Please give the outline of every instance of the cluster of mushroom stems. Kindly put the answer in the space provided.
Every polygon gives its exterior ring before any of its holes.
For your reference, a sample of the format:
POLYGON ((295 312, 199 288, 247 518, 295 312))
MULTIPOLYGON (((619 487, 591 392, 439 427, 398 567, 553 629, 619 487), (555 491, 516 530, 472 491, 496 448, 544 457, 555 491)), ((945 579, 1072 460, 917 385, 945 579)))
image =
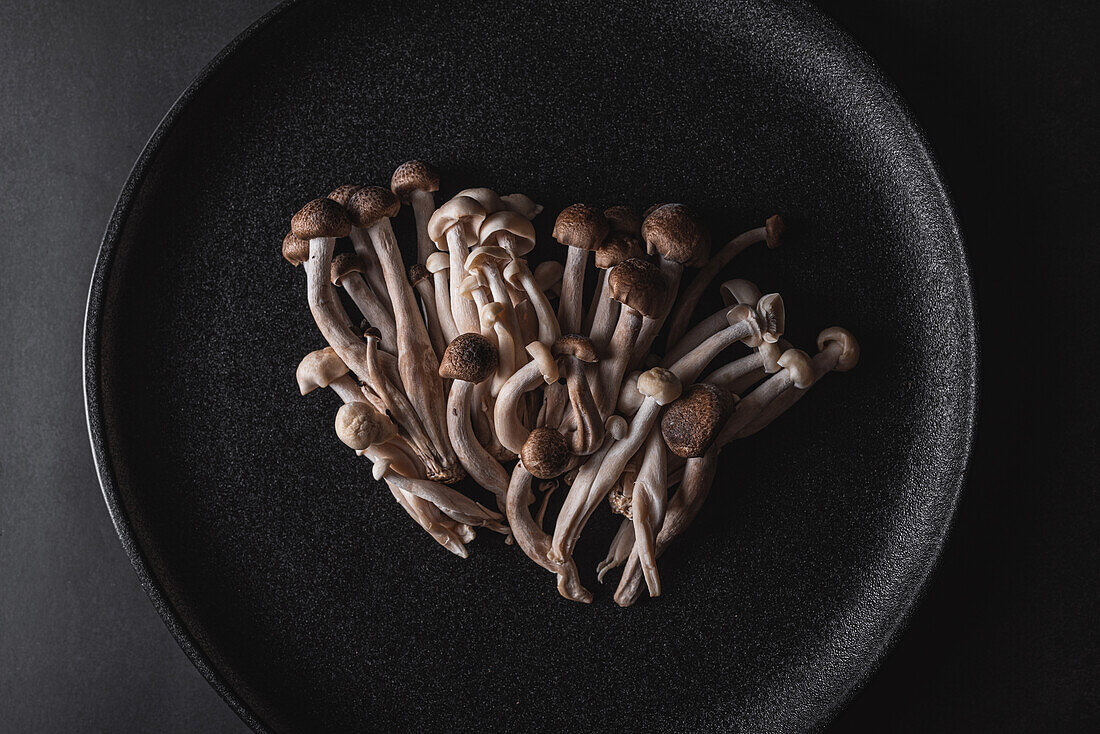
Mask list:
POLYGON ((695 212, 683 204, 657 204, 643 214, 626 206, 568 205, 556 218, 552 237, 567 249, 564 266, 552 260, 533 267, 525 260, 537 240, 531 220, 544 210, 523 194, 500 195, 488 188, 465 189, 437 207, 438 174, 422 161, 399 165, 388 187, 344 185, 296 212, 281 250, 288 262, 305 267, 308 307, 327 346, 305 356, 296 370, 301 394, 328 386, 342 401, 334 423, 340 440, 373 463, 373 475, 415 521, 443 547, 464 558, 478 527, 501 534, 555 577, 562 597, 591 602, 572 555, 590 517, 604 502, 623 519, 597 572, 599 580, 618 566, 624 567, 614 598, 622 606, 633 604, 645 588, 652 597, 662 593, 657 559, 699 512, 716 473, 719 453, 733 441, 754 434, 784 413, 827 373, 855 367, 860 349, 850 332, 836 326, 820 332, 814 357, 783 340, 785 315, 782 298, 741 279, 720 283, 724 307, 697 320, 697 304, 735 255, 757 242, 776 248, 784 237, 784 222, 776 215, 713 252, 709 232, 695 212), (404 202, 412 207, 417 233, 416 261, 407 266, 390 224, 404 202), (466 477, 494 496, 488 507, 455 486, 466 477), (552 528, 544 527, 550 496, 561 487, 565 496, 552 528), (712 363, 739 342, 745 354, 712 369, 712 363), (336 289, 342 288, 359 313, 347 310, 336 289), (595 295, 584 298, 587 278, 595 278, 595 295), (345 252, 334 254, 341 237, 351 241, 345 252), (682 289, 686 269, 699 268, 682 289), (663 334, 663 354, 654 348, 663 334))

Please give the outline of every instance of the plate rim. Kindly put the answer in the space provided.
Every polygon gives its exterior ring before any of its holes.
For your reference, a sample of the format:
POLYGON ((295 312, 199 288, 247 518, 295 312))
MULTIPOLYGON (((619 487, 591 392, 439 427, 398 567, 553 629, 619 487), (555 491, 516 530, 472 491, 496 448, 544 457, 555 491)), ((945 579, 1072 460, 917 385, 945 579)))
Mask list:
MULTIPOLYGON (((104 301, 121 234, 133 208, 135 193, 141 188, 164 139, 171 133, 180 117, 207 82, 240 49, 291 8, 307 0, 283 0, 236 35, 193 78, 158 123, 129 172, 114 207, 98 249, 86 300, 82 345, 82 379, 86 421, 97 478, 115 531, 145 592, 178 645, 210 685, 243 722, 254 731, 265 734, 272 731, 216 668, 202 649, 152 572, 124 508, 113 470, 100 389, 104 301)), ((879 667, 913 617, 942 558, 944 545, 954 526, 960 494, 969 477, 980 393, 980 329, 975 312, 973 271, 952 196, 925 133, 904 97, 870 54, 847 31, 821 9, 805 0, 789 0, 788 4, 807 12, 836 35, 837 50, 865 67, 869 81, 885 91, 885 100, 896 107, 913 132, 913 148, 922 156, 951 237, 950 245, 960 265, 963 317, 960 322, 968 331, 963 351, 969 376, 964 425, 958 437, 962 468, 952 487, 947 516, 934 543, 928 544, 917 581, 902 598, 904 608, 870 654, 861 673, 851 679, 816 719, 812 729, 821 729, 847 705, 879 667)))

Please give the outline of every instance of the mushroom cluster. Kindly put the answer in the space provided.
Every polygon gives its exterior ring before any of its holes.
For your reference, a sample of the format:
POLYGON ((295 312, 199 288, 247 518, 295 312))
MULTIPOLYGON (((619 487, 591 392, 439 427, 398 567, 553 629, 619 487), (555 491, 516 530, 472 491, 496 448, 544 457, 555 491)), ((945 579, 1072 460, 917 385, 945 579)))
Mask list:
POLYGON ((813 358, 784 340, 785 310, 779 293, 763 294, 747 280, 721 282, 724 308, 693 322, 700 299, 731 259, 756 242, 778 247, 786 229, 777 215, 712 253, 709 230, 691 207, 674 203, 656 205, 643 214, 628 207, 573 204, 557 214, 552 237, 566 248, 565 266, 550 260, 533 268, 525 259, 537 240, 531 220, 544 210, 523 194, 500 195, 488 188, 465 189, 437 207, 438 175, 429 164, 413 160, 396 168, 389 187, 344 185, 302 207, 293 217, 281 253, 292 265, 304 264, 308 307, 327 346, 304 356, 296 372, 301 394, 329 386, 342 401, 334 422, 340 441, 372 462, 374 479, 385 484, 403 509, 442 546, 464 558, 478 526, 498 533, 556 578, 560 595, 590 603, 572 554, 592 514, 602 505, 624 517, 596 574, 624 566, 614 600, 625 607, 635 602, 644 586, 651 597, 662 593, 657 558, 696 516, 709 491, 720 453, 730 442, 754 434, 780 416, 826 373, 854 368, 860 349, 850 332, 836 326, 820 332, 813 358), (412 206, 417 235, 416 262, 405 263, 390 224, 404 203, 412 206), (545 527, 549 499, 561 487, 554 527, 545 527), (744 353, 712 366, 739 343, 744 353), (493 496, 487 506, 470 496, 484 490, 493 496), (686 288, 679 287, 690 268, 700 268, 686 288), (594 278, 595 294, 585 299, 585 280, 594 278), (348 313, 337 287, 358 312, 348 313))

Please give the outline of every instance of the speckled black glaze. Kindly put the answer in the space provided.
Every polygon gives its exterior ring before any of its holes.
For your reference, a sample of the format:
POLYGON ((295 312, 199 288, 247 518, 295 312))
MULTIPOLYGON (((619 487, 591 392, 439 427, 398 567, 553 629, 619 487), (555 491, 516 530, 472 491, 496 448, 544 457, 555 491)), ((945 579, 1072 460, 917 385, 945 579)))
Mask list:
MULTIPOLYGON (((848 38, 803 4, 728 2, 560 4, 541 11, 507 2, 480 7, 299 2, 272 13, 223 52, 174 106, 134 168, 107 231, 89 297, 84 363, 90 433, 107 504, 143 585, 187 654, 245 721, 257 730, 786 731, 818 726, 872 669, 932 567, 952 514, 967 458, 974 406, 976 347, 967 266, 957 227, 935 166, 896 95, 848 38), (445 195, 472 184, 525 192, 548 207, 538 223, 541 255, 562 255, 548 236, 555 212, 575 201, 646 206, 655 201, 689 201, 706 215, 717 242, 779 210, 792 226, 783 248, 747 251, 729 271, 785 295, 791 340, 810 349, 818 328, 844 324, 861 339, 864 360, 854 372, 826 377, 810 397, 772 428, 729 449, 706 511, 662 561, 665 596, 623 611, 593 579, 617 520, 601 510, 577 551, 579 566, 598 599, 587 607, 560 599, 548 574, 486 532, 465 561, 449 555, 415 526, 331 431, 337 400, 325 391, 299 397, 293 373, 300 357, 321 344, 304 303, 304 276, 278 254, 291 215, 305 202, 347 181, 386 185, 395 165, 413 156, 439 166, 445 195), (752 454, 734 474, 733 457, 752 454)), ((403 210, 396 225, 411 246, 410 213, 403 210)))

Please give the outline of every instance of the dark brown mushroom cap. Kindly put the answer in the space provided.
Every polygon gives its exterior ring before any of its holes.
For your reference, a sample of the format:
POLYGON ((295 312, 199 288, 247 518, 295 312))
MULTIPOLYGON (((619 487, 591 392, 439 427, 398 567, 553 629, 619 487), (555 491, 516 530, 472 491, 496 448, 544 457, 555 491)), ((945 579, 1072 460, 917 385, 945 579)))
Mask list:
POLYGON ((499 360, 498 350, 489 339, 475 332, 468 332, 456 336, 447 347, 441 360, 438 372, 441 378, 459 380, 476 384, 482 382, 495 373, 499 360))
POLYGON ((781 245, 786 232, 786 225, 785 221, 779 214, 768 217, 765 224, 766 236, 766 244, 768 248, 773 249, 781 245))
POLYGON ((660 208, 667 205, 667 202, 661 202, 650 205, 644 212, 643 215, 643 220, 655 211, 660 208))
POLYGON ((409 282, 414 286, 423 280, 431 277, 431 274, 425 265, 420 263, 416 263, 408 268, 408 274, 409 282))
POLYGON ((608 279, 608 284, 611 297, 628 307, 650 318, 655 318, 660 314, 665 302, 665 280, 658 266, 638 257, 625 261, 611 269, 608 279))
POLYGON ((395 195, 388 189, 376 186, 365 186, 355 191, 348 200, 347 210, 352 223, 363 228, 369 227, 384 218, 390 218, 396 215, 400 208, 400 203, 395 195))
POLYGON ((344 184, 339 186, 327 195, 328 198, 336 202, 346 208, 349 199, 352 194, 362 186, 359 184, 344 184))
POLYGON ((439 188, 440 180, 437 172, 428 164, 422 161, 412 160, 401 164, 394 172, 391 178, 390 188, 394 195, 403 203, 408 203, 411 193, 416 190, 428 192, 436 192, 439 188))
POLYGON ((552 345, 551 352, 554 357, 570 356, 587 363, 596 363, 598 359, 594 348, 589 338, 579 334, 567 334, 558 337, 552 345))
POLYGON ((705 263, 709 257, 711 242, 709 232, 698 216, 687 207, 681 204, 667 204, 652 211, 645 219, 642 226, 642 234, 650 254, 659 253, 664 259, 679 263, 687 267, 697 267, 705 263))
POLYGON ((352 273, 361 273, 366 272, 366 266, 358 255, 351 252, 338 254, 332 259, 330 270, 330 277, 332 284, 337 285, 346 276, 352 273))
POLYGON ((333 238, 347 236, 350 231, 350 224, 348 214, 342 206, 328 198, 320 198, 312 201, 303 206, 291 219, 291 231, 294 236, 304 240, 309 240, 314 238, 329 237, 333 238))
POLYGON ((565 208, 557 217, 552 235, 561 245, 588 250, 596 250, 608 234, 610 227, 602 212, 589 205, 578 203, 565 208))
POLYGON ((697 383, 686 389, 680 397, 667 408, 661 423, 662 434, 667 445, 673 453, 683 458, 695 458, 703 456, 713 443, 728 420, 737 402, 736 396, 729 391, 709 383, 697 383))
POLYGON ((640 238, 636 235, 613 230, 595 252, 594 260, 597 268, 604 269, 609 269, 626 260, 644 257, 645 253, 644 245, 640 238))
POLYGON ((282 254, 285 259, 293 265, 297 266, 309 259, 309 240, 298 238, 292 232, 285 235, 282 245, 282 254))
POLYGON ((524 466, 531 475, 540 479, 552 479, 564 473, 569 466, 572 455, 568 443, 563 435, 550 427, 536 427, 530 434, 520 451, 520 458, 524 466))
POLYGON ((640 236, 643 218, 636 209, 623 205, 618 205, 607 208, 603 213, 608 222, 612 232, 620 232, 640 236))
POLYGON ((363 337, 368 340, 373 339, 381 341, 381 333, 379 329, 373 326, 370 326, 366 320, 361 321, 361 328, 363 333, 363 337))

